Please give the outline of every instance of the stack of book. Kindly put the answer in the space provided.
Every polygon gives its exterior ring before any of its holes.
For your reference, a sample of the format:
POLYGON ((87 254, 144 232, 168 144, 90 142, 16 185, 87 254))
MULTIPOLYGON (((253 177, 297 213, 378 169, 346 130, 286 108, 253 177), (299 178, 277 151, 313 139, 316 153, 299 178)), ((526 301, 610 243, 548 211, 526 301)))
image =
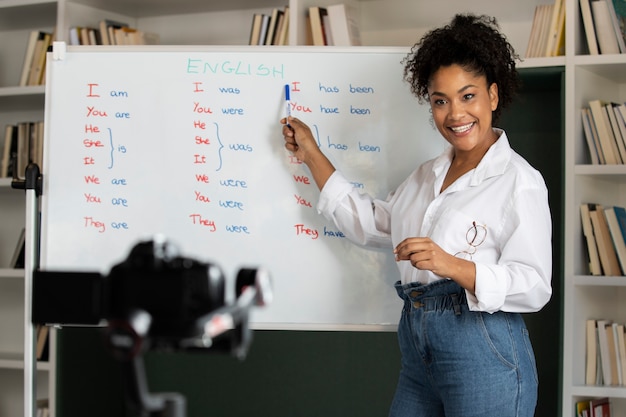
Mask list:
POLYGON ((581 400, 576 403, 576 417, 612 417, 612 409, 609 397, 602 397, 600 398, 595 398, 588 400, 581 400))
POLYGON ((536 6, 529 39, 526 54, 526 58, 539 57, 547 57, 564 55, 565 51, 565 0, 555 0, 554 4, 541 4, 536 6))
POLYGON ((29 163, 36 163, 42 170, 43 160, 43 147, 44 125, 41 120, 36 122, 21 122, 15 125, 9 124, 5 126, 4 143, 2 151, 2 158, 0 161, 0 177, 12 177, 15 171, 18 178, 23 178, 27 167, 29 163))
POLYGON ((626 106, 624 103, 606 102, 596 99, 589 101, 589 107, 581 109, 581 114, 583 122, 584 134, 588 147, 592 164, 621 164, 626 163, 626 106))
POLYGON ((70 45, 139 45, 158 44, 160 40, 158 34, 150 32, 145 32, 129 26, 129 23, 115 21, 108 19, 100 21, 98 27, 91 27, 75 26, 70 29, 70 45))
POLYGON ((53 34, 43 31, 34 30, 30 32, 26 50, 24 56, 20 79, 18 85, 22 86, 44 85, 45 79, 46 57, 53 40, 53 34))
POLYGON ((579 0, 581 13, 589 54, 593 55, 602 54, 615 54, 626 53, 626 3, 622 0, 579 0))
POLYGON ((626 356, 625 327, 623 323, 602 319, 586 319, 586 358, 585 385, 614 386, 626 386, 626 356))
POLYGON ((361 40, 356 7, 348 3, 343 3, 323 7, 315 6, 309 7, 307 18, 308 34, 307 44, 319 46, 357 46, 361 45, 361 40))
POLYGON ((626 209, 619 206, 612 206, 606 207, 600 204, 590 203, 582 203, 580 207, 583 232, 588 252, 589 268, 590 275, 621 276, 626 275, 626 209))
POLYGON ((252 23, 249 40, 250 45, 288 45, 289 21, 289 7, 286 5, 284 9, 274 8, 270 14, 257 13, 253 15, 252 23))

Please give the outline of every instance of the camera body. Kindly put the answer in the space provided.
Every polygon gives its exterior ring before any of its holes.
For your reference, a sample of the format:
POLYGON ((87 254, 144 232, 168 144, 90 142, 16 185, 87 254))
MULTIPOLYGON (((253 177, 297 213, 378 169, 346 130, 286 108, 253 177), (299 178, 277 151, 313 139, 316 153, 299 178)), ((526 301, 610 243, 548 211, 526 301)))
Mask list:
POLYGON ((32 322, 41 324, 67 326, 106 326, 107 341, 118 355, 130 357, 148 349, 162 348, 177 349, 219 348, 229 350, 239 356, 244 356, 251 338, 247 323, 250 307, 266 304, 271 298, 269 275, 262 269, 240 269, 236 281, 236 300, 231 304, 226 304, 226 278, 217 265, 178 255, 178 250, 163 238, 140 242, 134 246, 125 260, 112 267, 107 275, 91 272, 59 271, 33 271, 33 299, 32 322))

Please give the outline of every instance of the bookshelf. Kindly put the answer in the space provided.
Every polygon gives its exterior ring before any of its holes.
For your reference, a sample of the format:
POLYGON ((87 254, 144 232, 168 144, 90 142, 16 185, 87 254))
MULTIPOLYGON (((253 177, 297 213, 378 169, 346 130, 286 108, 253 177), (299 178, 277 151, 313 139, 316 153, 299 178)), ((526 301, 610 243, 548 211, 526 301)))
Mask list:
POLYGON ((595 397, 609 397, 613 405, 613 415, 622 415, 626 410, 626 386, 585 386, 585 334, 584 323, 586 319, 606 319, 621 323, 626 322, 626 276, 591 276, 587 264, 586 245, 583 236, 579 208, 582 202, 596 202, 606 206, 626 204, 626 165, 593 165, 586 145, 580 111, 591 100, 598 99, 620 102, 626 101, 626 54, 591 55, 588 48, 578 0, 568 0, 568 14, 566 22, 566 35, 569 41, 566 46, 567 71, 566 76, 566 89, 565 130, 566 134, 565 213, 564 265, 563 378, 563 416, 573 416, 576 402, 595 397))
MULTIPOLYGON (((594 316, 626 321, 626 279, 622 277, 593 277, 586 274, 584 245, 578 208, 581 201, 593 201, 609 205, 626 205, 626 166, 590 166, 579 110, 591 98, 626 102, 626 55, 588 55, 578 0, 566 0, 566 54, 560 57, 526 59, 520 66, 523 70, 547 70, 564 67, 565 76, 563 114, 565 165, 562 195, 564 200, 563 235, 554 237, 563 241, 563 258, 554 260, 563 265, 563 283, 555 276, 555 285, 563 285, 562 338, 559 349, 562 357, 562 415, 570 417, 576 400, 598 396, 610 396, 617 415, 626 413, 626 387, 584 387, 584 320, 594 316)), ((228 2, 213 0, 145 1, 130 0, 1 0, 0 5, 0 126, 25 120, 43 119, 44 86, 17 87, 29 32, 34 29, 52 31, 56 28, 57 40, 69 41, 69 28, 74 25, 96 26, 104 18, 127 22, 138 29, 158 33, 162 44, 247 45, 252 15, 256 13, 270 13, 273 8, 290 7, 289 46, 305 45, 306 40, 306 12, 309 6, 335 4, 334 0, 232 0, 228 2)), ((433 5, 421 0, 369 0, 353 2, 358 8, 362 43, 366 46, 410 46, 428 29, 449 21, 453 12, 469 11, 497 16, 502 28, 520 55, 524 57, 536 5, 551 2, 544 0, 494 2, 489 0, 452 0, 433 5)), ((24 222, 24 194, 11 189, 9 179, 0 179, 0 331, 3 336, 0 340, 0 416, 23 416, 23 359, 23 319, 23 272, 6 268, 14 243, 24 222)), ((49 363, 38 365, 37 397, 54 397, 57 390, 55 378, 56 361, 53 354, 49 363)))

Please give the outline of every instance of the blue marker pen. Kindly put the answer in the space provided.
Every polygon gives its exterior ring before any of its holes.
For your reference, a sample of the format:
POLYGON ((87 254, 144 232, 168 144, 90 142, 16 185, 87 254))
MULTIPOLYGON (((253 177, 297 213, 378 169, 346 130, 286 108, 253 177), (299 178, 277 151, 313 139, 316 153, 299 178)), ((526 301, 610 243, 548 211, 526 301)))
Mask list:
MULTIPOLYGON (((285 93, 286 111, 286 115, 287 119, 291 116, 291 112, 290 93, 290 88, 289 84, 285 84, 285 93)), ((288 122, 287 126, 291 127, 288 122)))

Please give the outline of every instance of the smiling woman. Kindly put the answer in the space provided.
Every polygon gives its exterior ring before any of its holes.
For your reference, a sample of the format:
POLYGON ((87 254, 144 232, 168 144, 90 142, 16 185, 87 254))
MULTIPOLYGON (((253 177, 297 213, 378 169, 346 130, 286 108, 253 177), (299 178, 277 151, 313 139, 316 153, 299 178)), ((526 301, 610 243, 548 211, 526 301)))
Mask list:
POLYGON ((428 32, 414 47, 405 60, 405 78, 418 98, 430 104, 433 120, 439 132, 450 145, 440 156, 422 164, 385 200, 373 198, 354 187, 320 150, 309 127, 292 116, 281 120, 286 149, 309 167, 321 192, 317 208, 356 244, 373 247, 393 247, 401 278, 396 284, 397 293, 404 301, 398 332, 402 361, 402 369, 390 413, 390 417, 533 416, 537 400, 537 368, 527 329, 520 313, 538 311, 549 301, 552 292, 551 221, 546 185, 540 173, 510 147, 506 132, 494 126, 503 108, 511 103, 519 85, 515 62, 518 57, 492 17, 458 14, 449 25, 428 32))

